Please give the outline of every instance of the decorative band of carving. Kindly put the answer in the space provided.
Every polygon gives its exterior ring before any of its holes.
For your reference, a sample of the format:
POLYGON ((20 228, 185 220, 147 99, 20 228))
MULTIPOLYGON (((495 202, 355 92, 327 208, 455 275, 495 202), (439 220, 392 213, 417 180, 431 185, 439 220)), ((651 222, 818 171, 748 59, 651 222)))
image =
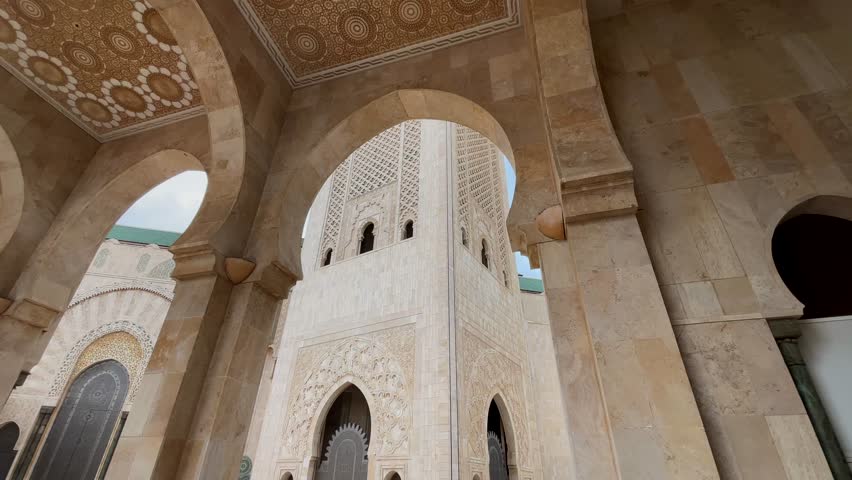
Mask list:
POLYGON ((173 285, 161 284, 155 284, 150 282, 137 280, 135 281, 119 282, 98 286, 84 291, 78 290, 73 297, 68 308, 74 307, 82 302, 103 294, 120 291, 133 290, 142 290, 159 296, 171 302, 174 298, 173 285))

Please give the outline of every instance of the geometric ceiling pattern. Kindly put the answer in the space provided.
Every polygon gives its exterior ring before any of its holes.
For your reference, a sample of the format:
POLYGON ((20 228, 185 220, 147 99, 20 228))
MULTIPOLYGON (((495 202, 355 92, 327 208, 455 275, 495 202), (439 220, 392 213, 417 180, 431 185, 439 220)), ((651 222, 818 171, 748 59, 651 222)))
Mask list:
POLYGON ((518 0, 234 0, 293 87, 309 85, 510 29, 519 26, 518 0))
POLYGON ((204 112, 201 97, 186 60, 173 35, 157 11, 144 0, 0 0, 0 64, 85 130, 102 142, 159 126, 204 112))

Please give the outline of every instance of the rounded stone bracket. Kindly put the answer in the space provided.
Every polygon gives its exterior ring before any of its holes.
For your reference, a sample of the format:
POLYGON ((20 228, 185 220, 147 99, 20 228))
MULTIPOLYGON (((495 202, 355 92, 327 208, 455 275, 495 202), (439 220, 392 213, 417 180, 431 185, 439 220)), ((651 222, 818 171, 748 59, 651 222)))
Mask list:
POLYGON ((254 271, 256 264, 246 259, 233 257, 229 257, 224 260, 224 268, 227 276, 230 281, 235 284, 242 283, 254 271))
POLYGON ((565 240, 565 235, 562 206, 556 205, 548 208, 543 211, 537 216, 535 221, 538 230, 544 235, 553 240, 565 240))

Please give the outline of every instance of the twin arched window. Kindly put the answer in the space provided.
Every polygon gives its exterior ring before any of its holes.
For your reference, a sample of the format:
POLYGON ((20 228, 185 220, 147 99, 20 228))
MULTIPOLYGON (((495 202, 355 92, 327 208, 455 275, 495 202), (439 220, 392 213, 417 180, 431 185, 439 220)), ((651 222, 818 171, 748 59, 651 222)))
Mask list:
POLYGON ((367 253, 373 250, 375 241, 374 225, 371 221, 365 225, 362 231, 359 247, 359 254, 367 253))

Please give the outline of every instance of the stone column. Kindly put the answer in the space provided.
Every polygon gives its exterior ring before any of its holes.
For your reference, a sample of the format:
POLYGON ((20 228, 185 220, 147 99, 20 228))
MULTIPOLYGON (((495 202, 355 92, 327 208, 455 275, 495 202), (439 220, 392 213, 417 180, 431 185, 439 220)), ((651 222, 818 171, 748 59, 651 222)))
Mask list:
POLYGON ((538 244, 565 408, 576 461, 577 480, 652 478, 656 480, 715 479, 719 477, 673 332, 638 224, 633 213, 567 224, 565 241, 538 244))
POLYGON ((211 251, 186 253, 175 252, 176 269, 173 275, 177 280, 174 299, 168 313, 107 474, 107 478, 124 480, 236 478, 266 350, 273 332, 279 302, 295 279, 274 267, 257 282, 240 284, 235 287, 223 271, 221 259, 211 251))
POLYGON ((188 444, 194 414, 201 405, 204 382, 221 330, 233 285, 225 276, 221 267, 221 258, 212 251, 194 253, 175 253, 176 266, 173 276, 177 281, 174 298, 160 332, 152 355, 134 400, 134 406, 125 425, 107 473, 107 478, 122 480, 174 479, 182 456, 188 444))
POLYGON ((280 274, 273 284, 261 282, 248 282, 237 285, 233 289, 224 322, 209 369, 202 394, 202 399, 196 410, 189 437, 175 478, 200 480, 217 478, 236 479, 250 426, 269 344, 272 340, 280 314, 281 300, 296 280, 272 266, 273 270, 280 274))
POLYGON ((835 480, 852 480, 852 474, 825 408, 822 403, 818 392, 799 349, 798 340, 801 335, 801 331, 793 321, 771 322, 770 326, 782 356, 800 396, 833 476, 835 480))

